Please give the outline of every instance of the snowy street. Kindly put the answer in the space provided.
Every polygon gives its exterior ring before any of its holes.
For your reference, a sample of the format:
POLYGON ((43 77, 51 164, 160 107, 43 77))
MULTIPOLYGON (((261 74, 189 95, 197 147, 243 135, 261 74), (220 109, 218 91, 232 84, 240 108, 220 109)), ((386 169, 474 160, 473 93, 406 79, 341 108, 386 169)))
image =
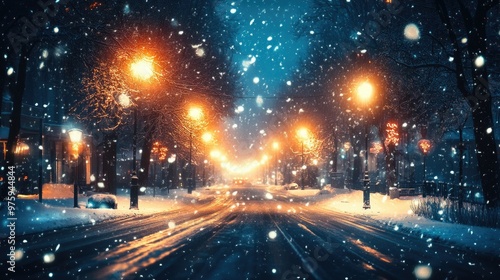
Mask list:
POLYGON ((460 248, 449 242, 421 235, 406 229, 396 230, 367 216, 340 212, 325 206, 329 195, 320 195, 313 198, 293 194, 300 191, 286 191, 276 186, 228 186, 199 190, 203 194, 169 211, 120 217, 102 222, 18 236, 18 240, 23 240, 23 257, 18 263, 15 279, 239 279, 413 279, 417 277, 421 279, 469 279, 473 278, 494 279, 498 278, 498 254, 494 256, 460 248))
POLYGON ((500 279, 500 16, 500 0, 203 0, 139 0, 78 1, 56 0, 0 0, 0 146, 0 280, 63 280, 154 279, 191 280, 420 279, 500 279))

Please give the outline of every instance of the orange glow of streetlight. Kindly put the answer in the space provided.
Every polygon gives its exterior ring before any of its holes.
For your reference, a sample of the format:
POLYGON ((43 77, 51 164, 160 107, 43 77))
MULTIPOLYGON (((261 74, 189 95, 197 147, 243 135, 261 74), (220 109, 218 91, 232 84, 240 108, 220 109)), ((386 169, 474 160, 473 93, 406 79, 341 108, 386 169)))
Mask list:
POLYGON ((210 156, 215 159, 217 159, 221 157, 221 154, 219 150, 213 150, 210 152, 210 156))
POLYGON ((274 150, 278 150, 279 148, 279 143, 277 142, 273 142, 273 146, 272 144, 274 150))
POLYGON ((305 128, 301 128, 297 131, 297 135, 303 140, 307 139, 309 135, 309 133, 307 129, 305 128))
POLYGON ((261 162, 261 164, 263 164, 267 162, 268 158, 268 156, 267 155, 263 155, 261 162))
POLYGON ((141 80, 146 81, 150 79, 154 74, 154 62, 152 57, 148 57, 144 56, 137 59, 133 62, 130 65, 130 70, 133 75, 137 78, 141 80))
POLYGON ((212 133, 208 132, 205 132, 202 136, 202 140, 206 143, 208 143, 212 141, 213 139, 213 137, 212 133))
POLYGON ((374 91, 373 87, 371 83, 367 81, 366 81, 362 83, 357 87, 357 95, 359 100, 365 103, 367 103, 372 99, 374 91))
POLYGON ((197 107, 191 107, 188 112, 188 116, 193 120, 200 120, 203 114, 203 112, 201 108, 197 107))

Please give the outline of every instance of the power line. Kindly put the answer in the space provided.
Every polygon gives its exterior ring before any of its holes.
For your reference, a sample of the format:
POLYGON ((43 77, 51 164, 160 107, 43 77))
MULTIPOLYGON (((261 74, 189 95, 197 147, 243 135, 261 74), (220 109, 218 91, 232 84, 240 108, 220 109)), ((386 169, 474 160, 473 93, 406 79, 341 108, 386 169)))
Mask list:
POLYGON ((329 95, 327 94, 315 94, 313 95, 292 96, 263 96, 259 95, 255 96, 234 96, 234 98, 241 99, 255 99, 259 98, 266 99, 288 99, 286 98, 295 99, 304 99, 309 98, 324 97, 329 95))

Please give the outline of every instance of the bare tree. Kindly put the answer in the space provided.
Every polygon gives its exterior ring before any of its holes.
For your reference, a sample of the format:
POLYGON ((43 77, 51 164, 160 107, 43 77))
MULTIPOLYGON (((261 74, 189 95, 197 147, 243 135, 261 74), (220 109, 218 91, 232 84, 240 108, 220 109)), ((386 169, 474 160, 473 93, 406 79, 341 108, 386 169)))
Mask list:
MULTIPOLYGON (((478 67, 473 64, 479 58, 494 62, 492 54, 496 44, 487 38, 492 29, 489 19, 498 9, 498 0, 457 1, 434 0, 412 5, 399 1, 388 3, 381 1, 341 1, 315 0, 311 2, 313 11, 298 23, 299 33, 311 37, 311 54, 304 71, 300 71, 307 81, 303 84, 314 89, 315 95, 327 95, 327 91, 335 91, 331 85, 342 88, 342 79, 346 80, 356 72, 345 64, 362 52, 369 54, 370 64, 365 63, 360 66, 366 70, 375 69, 374 64, 386 66, 379 69, 390 87, 384 89, 385 101, 382 107, 384 113, 380 121, 396 116, 400 119, 404 119, 423 124, 435 119, 436 112, 454 112, 453 106, 461 107, 461 102, 453 102, 455 91, 448 88, 456 87, 474 110, 472 114, 474 122, 477 154, 485 196, 490 205, 495 205, 498 198, 498 165, 491 113, 491 84, 487 70, 491 70, 492 63, 487 67, 478 67), (395 36, 394 29, 408 23, 408 18, 416 18, 432 31, 421 35, 420 41, 416 42, 395 36), (307 31, 311 22, 319 31, 312 35, 302 31, 307 31), (449 75, 455 75, 457 79, 455 86, 450 82, 449 75), (401 79, 405 81, 412 80, 405 84, 397 83, 401 79), (333 26, 348 26, 332 30, 333 26), (432 2, 434 7, 424 6, 432 2), (325 83, 334 80, 338 82, 325 83), (321 94, 323 87, 325 93, 321 94)), ((333 104, 338 116, 342 116, 343 107, 337 102, 333 104)), ((382 129, 382 121, 378 127, 382 129)))
POLYGON ((488 38, 488 19, 492 19, 494 11, 498 12, 500 2, 496 0, 476 0, 472 5, 461 0, 457 1, 456 5, 443 0, 434 0, 441 21, 448 33, 448 43, 453 53, 453 58, 458 89, 462 95, 468 102, 472 109, 472 115, 478 163, 481 174, 481 180, 484 196, 488 206, 495 207, 500 206, 500 166, 498 160, 492 113, 492 98, 489 81, 488 67, 479 61, 489 54, 488 50, 490 45, 488 38), (467 43, 465 48, 459 45, 459 39, 462 34, 467 38, 467 43))

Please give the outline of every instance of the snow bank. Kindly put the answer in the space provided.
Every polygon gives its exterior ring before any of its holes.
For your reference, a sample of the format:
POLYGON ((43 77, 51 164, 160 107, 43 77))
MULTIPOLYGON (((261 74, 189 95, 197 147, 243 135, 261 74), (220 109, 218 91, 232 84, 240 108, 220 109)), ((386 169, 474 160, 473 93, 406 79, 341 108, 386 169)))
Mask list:
POLYGON ((306 201, 319 207, 337 211, 352 215, 359 215, 367 217, 395 231, 404 231, 427 239, 436 240, 438 239, 442 241, 468 248, 475 251, 488 253, 500 257, 500 230, 498 229, 441 222, 428 219, 414 214, 410 206, 413 200, 419 197, 402 197, 395 199, 390 199, 389 196, 371 192, 370 196, 371 208, 367 209, 363 209, 363 192, 358 190, 338 189, 327 186, 320 190, 316 189, 296 190, 285 190, 280 186, 268 186, 267 190, 271 192, 276 192, 281 194, 285 194, 290 197, 299 197, 302 201, 306 201))
POLYGON ((424 238, 438 239, 447 242, 469 248, 475 251, 488 253, 500 257, 500 230, 492 228, 447 223, 428 219, 415 215, 409 206, 415 198, 411 197, 401 197, 397 199, 389 199, 388 196, 376 193, 370 195, 371 205, 371 209, 363 209, 363 191, 351 191, 339 189, 335 189, 330 198, 319 201, 318 206, 328 208, 350 214, 367 216, 391 228, 396 231, 402 231, 411 232, 424 238))
MULTIPOLYGON (((194 204, 208 198, 216 191, 214 187, 211 191, 195 190, 190 196, 186 190, 180 189, 170 190, 169 194, 154 197, 149 192, 145 195, 139 196, 139 210, 130 210, 130 194, 128 190, 120 189, 115 197, 118 206, 116 210, 110 209, 86 209, 87 196, 79 195, 78 200, 79 208, 74 208, 73 189, 73 185, 53 184, 45 184, 43 188, 43 200, 40 204, 38 200, 38 195, 19 195, 15 202, 16 206, 15 217, 17 218, 16 225, 16 233, 20 235, 50 230, 58 228, 92 224, 104 220, 156 213, 166 211, 171 211, 179 208, 187 204, 194 204)), ((6 229, 7 224, 7 211, 2 207, 1 216, 2 228, 6 229)), ((7 237, 8 232, 5 230, 0 230, 0 238, 7 237)))

